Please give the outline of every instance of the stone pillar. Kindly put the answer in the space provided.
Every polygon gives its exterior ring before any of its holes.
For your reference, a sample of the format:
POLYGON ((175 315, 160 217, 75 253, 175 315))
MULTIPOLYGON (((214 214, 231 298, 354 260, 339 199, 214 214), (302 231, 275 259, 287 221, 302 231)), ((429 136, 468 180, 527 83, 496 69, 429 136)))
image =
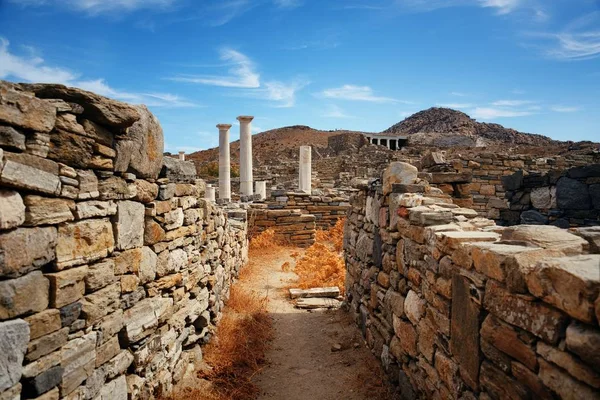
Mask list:
POLYGON ((251 122, 254 117, 252 116, 238 116, 237 119, 240 123, 240 194, 246 196, 253 196, 253 181, 252 158, 252 143, 251 122))
POLYGON ((265 200, 266 198, 266 181, 256 181, 255 184, 255 194, 261 195, 260 196, 260 200, 265 200))
POLYGON ((185 152, 183 151, 179 151, 179 160, 184 161, 185 161, 185 152))
POLYGON ((205 199, 212 202, 215 202, 215 186, 214 188, 211 184, 207 184, 206 186, 205 193, 205 199))
POLYGON ((231 198, 230 157, 229 130, 231 128, 231 124, 218 124, 217 127, 219 130, 219 199, 229 201, 231 198))
POLYGON ((312 173, 311 168, 311 146, 300 146, 299 167, 299 190, 306 193, 311 194, 312 173))

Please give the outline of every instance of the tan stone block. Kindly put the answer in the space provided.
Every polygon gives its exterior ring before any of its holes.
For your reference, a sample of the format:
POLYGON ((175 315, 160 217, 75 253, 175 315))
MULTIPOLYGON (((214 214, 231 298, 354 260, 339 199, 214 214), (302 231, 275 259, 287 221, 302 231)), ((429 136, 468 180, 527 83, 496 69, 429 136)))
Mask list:
POLYGON ((135 291, 138 286, 139 286, 140 282, 139 278, 135 275, 124 275, 120 277, 121 287, 121 292, 124 293, 129 293, 135 291))
POLYGON ((60 270, 73 265, 82 264, 102 258, 106 257, 114 250, 114 241, 112 225, 108 219, 94 219, 92 220, 85 220, 73 223, 68 223, 60 225, 58 231, 58 241, 56 249, 57 263, 57 269, 60 270))
POLYGON ((30 362, 48 354, 58 349, 68 341, 69 327, 65 327, 57 331, 41 337, 28 343, 27 353, 25 359, 30 362))
POLYGON ((49 198, 33 195, 29 195, 24 197, 24 203, 27 208, 25 214, 25 225, 31 226, 57 224, 67 221, 72 221, 74 218, 72 211, 75 207, 74 201, 54 198, 49 198))
POLYGON ((33 312, 40 312, 47 308, 49 300, 49 282, 40 271, 34 271, 24 276, 14 279, 0 281, 0 312, 0 320, 12 318, 25 314, 33 312))
POLYGON ((55 249, 57 241, 57 231, 55 227, 37 227, 35 228, 19 228, 6 232, 0 233, 0 253, 2 256, 0 259, 0 277, 17 277, 39 268, 55 259, 55 249))
POLYGON ((461 388, 461 383, 459 375, 458 365, 451 359, 440 351, 437 351, 435 355, 435 367, 441 379, 448 387, 452 393, 458 393, 461 388))
POLYGON ((85 277, 85 285, 87 292, 92 292, 102 288, 114 282, 116 279, 114 272, 115 268, 115 264, 113 260, 109 259, 103 261, 89 266, 89 268, 85 277))
POLYGON ((121 275, 133 272, 139 270, 140 265, 142 261, 143 256, 141 247, 140 248, 132 249, 121 252, 115 255, 114 260, 115 264, 114 265, 115 270, 114 271, 115 275, 121 275))
POLYGON ((581 381, 595 388, 600 388, 600 375, 582 362, 576 357, 567 352, 562 351, 558 349, 548 345, 541 341, 537 342, 537 353, 541 355, 545 360, 554 364, 562 368, 581 381))
POLYGON ((101 345, 96 348, 96 354, 95 367, 97 368, 99 367, 120 353, 119 341, 117 336, 114 336, 105 343, 101 345))
POLYGON ((83 267, 74 268, 59 272, 44 275, 48 278, 50 285, 50 306, 52 307, 59 308, 65 305, 70 304, 82 298, 85 293, 85 284, 84 279, 88 272, 88 266, 81 266, 83 267))
POLYGON ((539 360, 540 365, 539 376, 544 384, 558 395, 561 399, 570 400, 588 399, 595 400, 600 399, 600 392, 580 382, 559 368, 554 366, 543 359, 539 360))
POLYGON ((587 241, 564 230, 554 226, 548 225, 521 225, 514 227, 508 227, 502 231, 502 240, 522 241, 531 243, 543 248, 548 249, 560 250, 567 255, 577 255, 582 253, 583 249, 587 244, 587 241))
POLYGON ((490 243, 477 243, 471 245, 471 252, 475 269, 477 271, 484 274, 489 277, 501 282, 505 280, 505 272, 504 263, 506 259, 516 254, 539 250, 537 247, 530 247, 490 243))
POLYGON ((508 325, 499 320, 492 315, 488 315, 484 321, 480 333, 482 338, 498 349, 514 358, 522 363, 532 370, 537 369, 537 358, 535 352, 532 347, 520 340, 518 332, 508 325))
POLYGON ((120 287, 120 283, 117 282, 90 294, 86 295, 82 301, 82 315, 86 322, 86 326, 90 326, 98 320, 120 307, 120 296, 121 292, 120 287))
POLYGON ((574 321, 567 327, 566 336, 566 345, 568 350, 577 355, 591 366, 596 367, 600 364, 600 352, 597 351, 600 349, 600 329, 574 321))
POLYGON ((86 379, 92 374, 95 368, 95 362, 96 354, 95 350, 96 342, 96 331, 81 337, 70 341, 63 347, 61 357, 61 365, 63 369, 63 378, 60 387, 61 393, 63 396, 71 393, 86 379))
POLYGON ((417 357, 417 334, 415 329, 413 325, 409 322, 403 320, 396 316, 393 316, 393 326, 395 335, 400 339, 400 346, 403 352, 404 353, 413 357, 417 357))
POLYGON ((29 324, 30 334, 30 341, 53 332, 61 328, 61 319, 59 310, 55 309, 49 309, 30 316, 24 319, 29 324))

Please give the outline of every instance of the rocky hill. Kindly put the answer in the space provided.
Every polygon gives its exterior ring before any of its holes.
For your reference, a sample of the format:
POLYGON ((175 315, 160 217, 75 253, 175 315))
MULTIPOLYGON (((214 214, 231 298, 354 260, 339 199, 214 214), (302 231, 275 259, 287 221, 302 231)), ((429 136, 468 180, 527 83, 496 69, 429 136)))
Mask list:
POLYGON ((434 107, 416 113, 387 129, 382 133, 393 133, 409 135, 409 144, 416 145, 432 145, 441 147, 452 146, 463 146, 467 147, 480 146, 487 146, 497 144, 504 144, 534 146, 540 146, 558 143, 548 137, 536 134, 523 133, 510 128, 506 128, 499 124, 478 122, 463 112, 447 108, 440 108, 434 107))

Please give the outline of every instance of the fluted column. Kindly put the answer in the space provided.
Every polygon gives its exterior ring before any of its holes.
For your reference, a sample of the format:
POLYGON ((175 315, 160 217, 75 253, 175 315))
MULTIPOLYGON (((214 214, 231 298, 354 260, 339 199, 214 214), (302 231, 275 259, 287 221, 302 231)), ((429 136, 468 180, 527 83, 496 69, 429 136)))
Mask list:
POLYGON ((240 194, 246 196, 253 196, 253 181, 252 158, 252 145, 251 122, 254 117, 252 116, 238 116, 237 119, 240 124, 240 194))
POLYGON ((311 154, 311 146, 300 146, 299 163, 299 191, 306 193, 311 193, 311 181, 312 177, 311 162, 312 157, 311 154))
POLYGON ((229 131, 231 124, 218 124, 217 127, 219 130, 219 199, 226 199, 228 202, 231 198, 230 158, 229 131))

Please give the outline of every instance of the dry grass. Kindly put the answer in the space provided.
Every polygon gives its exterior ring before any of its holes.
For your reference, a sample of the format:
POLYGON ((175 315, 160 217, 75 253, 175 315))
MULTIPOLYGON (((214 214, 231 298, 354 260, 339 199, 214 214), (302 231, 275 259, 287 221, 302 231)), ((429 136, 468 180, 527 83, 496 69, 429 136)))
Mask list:
MULTIPOLYGON (((317 287, 324 287, 337 286, 343 295, 345 288, 345 267, 342 253, 343 241, 343 233, 344 219, 339 219, 335 226, 328 230, 317 230, 315 243, 308 248, 303 254, 295 253, 292 254, 296 261, 293 271, 299 277, 296 286, 305 289, 317 287)), ((292 269, 288 262, 281 266, 283 270, 287 270, 292 269)))

